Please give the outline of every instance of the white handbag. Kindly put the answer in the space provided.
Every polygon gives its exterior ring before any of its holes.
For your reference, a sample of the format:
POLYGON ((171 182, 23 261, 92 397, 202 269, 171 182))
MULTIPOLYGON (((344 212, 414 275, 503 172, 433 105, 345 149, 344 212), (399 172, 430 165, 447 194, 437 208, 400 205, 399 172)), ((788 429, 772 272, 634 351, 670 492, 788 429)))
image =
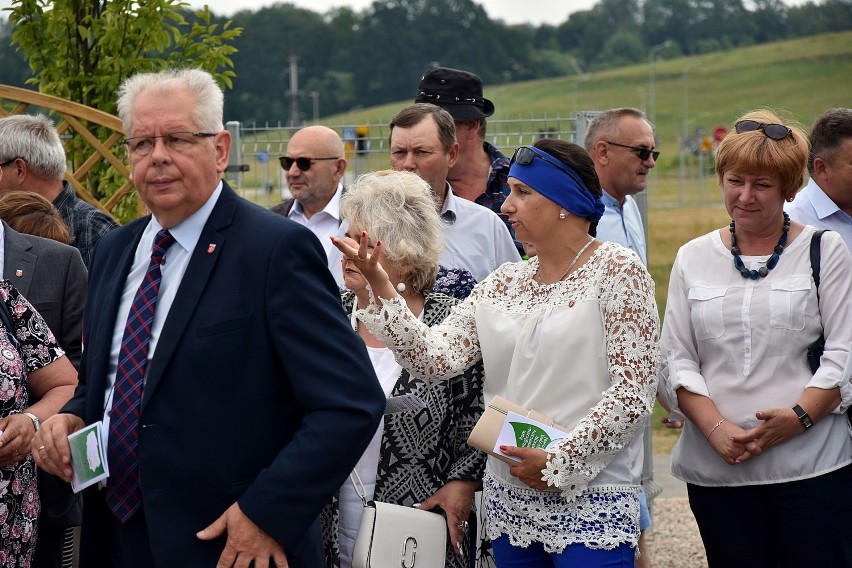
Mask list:
POLYGON ((447 529, 444 517, 438 514, 410 507, 406 507, 383 502, 367 501, 365 489, 357 473, 350 474, 350 480, 364 505, 364 510, 354 548, 352 562, 352 568, 444 568, 445 564, 447 529))

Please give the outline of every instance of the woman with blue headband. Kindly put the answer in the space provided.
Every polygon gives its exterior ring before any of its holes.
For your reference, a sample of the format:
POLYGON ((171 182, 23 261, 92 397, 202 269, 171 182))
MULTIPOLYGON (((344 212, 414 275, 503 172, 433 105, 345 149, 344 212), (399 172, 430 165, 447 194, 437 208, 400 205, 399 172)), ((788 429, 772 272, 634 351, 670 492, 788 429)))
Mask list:
POLYGON ((355 263, 371 285, 371 304, 359 313, 359 319, 397 353, 398 361, 415 375, 441 379, 453 376, 481 359, 485 367, 485 404, 499 395, 521 406, 550 416, 568 433, 546 450, 500 445, 499 451, 516 462, 515 466, 489 455, 483 483, 484 514, 487 536, 493 541, 496 565, 518 567, 609 566, 632 567, 639 533, 639 492, 642 463, 642 429, 653 407, 659 362, 658 321, 653 282, 639 258, 625 247, 593 238, 596 224, 604 209, 593 162, 583 147, 547 138, 515 152, 509 175, 511 193, 502 206, 520 241, 531 243, 539 254, 529 262, 505 263, 475 287, 468 299, 457 306, 441 325, 430 328, 420 323, 399 298, 378 261, 382 246, 378 242, 372 253, 352 241, 334 240, 339 249, 355 263))

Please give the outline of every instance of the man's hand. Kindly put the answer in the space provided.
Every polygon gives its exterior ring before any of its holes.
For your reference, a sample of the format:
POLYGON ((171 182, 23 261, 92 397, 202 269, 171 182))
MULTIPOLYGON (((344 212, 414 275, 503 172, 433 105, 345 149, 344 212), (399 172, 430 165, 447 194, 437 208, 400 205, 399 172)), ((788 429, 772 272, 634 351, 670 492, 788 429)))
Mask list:
POLYGON ((45 421, 32 439, 31 450, 38 467, 47 472, 61 478, 67 482, 71 481, 73 473, 71 463, 70 448, 67 436, 82 428, 85 424, 81 418, 72 414, 63 413, 52 416, 45 421))
POLYGON ((277 542, 258 527, 244 514, 238 504, 234 503, 215 521, 196 535, 201 540, 212 540, 227 532, 227 542, 215 568, 249 568, 252 564, 256 567, 264 567, 272 565, 278 568, 285 568, 289 566, 284 550, 277 542))

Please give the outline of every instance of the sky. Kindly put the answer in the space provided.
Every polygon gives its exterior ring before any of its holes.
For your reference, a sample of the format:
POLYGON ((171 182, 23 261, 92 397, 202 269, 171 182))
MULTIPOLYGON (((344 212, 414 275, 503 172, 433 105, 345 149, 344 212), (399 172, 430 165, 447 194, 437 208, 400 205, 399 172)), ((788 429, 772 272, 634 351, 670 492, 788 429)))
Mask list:
MULTIPOLYGON (((529 22, 538 25, 545 23, 557 25, 565 21, 571 12, 591 8, 598 0, 474 0, 483 6, 490 19, 501 19, 510 24, 529 22)), ((240 8, 254 10, 260 7, 272 5, 275 0, 188 0, 193 7, 201 7, 205 4, 209 5, 212 12, 223 15, 231 15, 240 8)), ((293 4, 317 12, 324 13, 335 7, 348 6, 359 12, 372 4, 372 0, 288 0, 293 4)))
MULTIPOLYGON (((558 25, 565 21, 570 13, 591 8, 598 0, 474 0, 482 6, 491 19, 501 19, 509 24, 528 23, 539 25, 546 23, 558 25)), ((276 0, 187 0, 192 8, 199 8, 206 4, 210 6, 211 11, 218 15, 229 16, 241 9, 255 10, 275 4, 276 0)), ((290 3, 322 14, 335 7, 348 6, 355 10, 360 11, 371 5, 373 0, 286 0, 290 3)), ((799 5, 809 0, 783 0, 786 5, 799 5)), ((11 6, 12 0, 0 0, 0 8, 11 6)), ((281 4, 283 0, 277 0, 281 4)))
MULTIPOLYGON (((538 25, 545 23, 557 25, 565 21, 571 12, 591 8, 598 0, 474 0, 483 6, 490 19, 501 19, 510 24, 529 22, 538 25)), ((262 7, 274 5, 277 0, 188 0, 192 8, 199 8, 207 4, 214 14, 228 16, 241 9, 256 10, 262 7)), ((355 10, 360 11, 371 5, 373 0, 287 0, 293 4, 322 14, 335 7, 348 6, 355 10)), ((0 8, 11 6, 12 0, 0 0, 0 8)))

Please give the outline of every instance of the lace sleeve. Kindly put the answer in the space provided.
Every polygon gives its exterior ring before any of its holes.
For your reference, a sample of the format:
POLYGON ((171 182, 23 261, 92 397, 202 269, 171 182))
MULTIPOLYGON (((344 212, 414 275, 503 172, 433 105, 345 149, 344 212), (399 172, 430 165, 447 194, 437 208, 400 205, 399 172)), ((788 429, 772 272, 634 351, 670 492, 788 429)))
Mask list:
POLYGON ((562 445, 549 453, 546 469, 542 471, 544 480, 551 486, 560 488, 564 497, 572 501, 599 474, 645 423, 653 408, 659 362, 658 332, 659 324, 654 294, 654 284, 646 270, 635 255, 628 256, 618 253, 609 262, 603 281, 607 283, 606 289, 601 291, 601 303, 606 331, 607 352, 611 387, 604 392, 602 398, 569 434, 562 445))
POLYGON ((398 296, 392 300, 383 300, 380 306, 371 295, 371 302, 367 308, 358 311, 358 317, 377 338, 394 351, 397 361, 414 375, 421 378, 446 379, 462 373, 481 358, 480 346, 475 321, 476 306, 499 281, 500 276, 496 272, 476 286, 465 301, 457 305, 441 324, 430 328, 419 320, 407 307, 403 299, 398 296))

